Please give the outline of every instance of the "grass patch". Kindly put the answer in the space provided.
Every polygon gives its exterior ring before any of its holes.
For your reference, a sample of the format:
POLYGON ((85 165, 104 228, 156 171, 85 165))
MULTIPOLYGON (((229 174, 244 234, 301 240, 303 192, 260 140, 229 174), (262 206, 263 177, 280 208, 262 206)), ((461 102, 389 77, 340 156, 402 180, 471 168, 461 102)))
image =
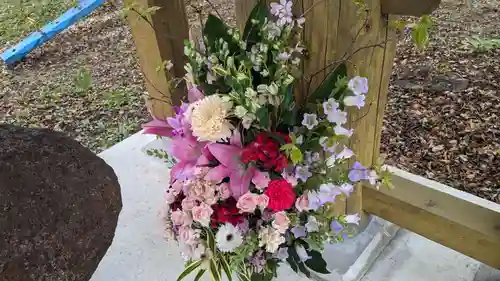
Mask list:
POLYGON ((5 46, 14 44, 28 34, 40 28, 44 25, 60 15, 68 9, 77 5, 79 0, 0 0, 0 49, 8 46, 5 46))

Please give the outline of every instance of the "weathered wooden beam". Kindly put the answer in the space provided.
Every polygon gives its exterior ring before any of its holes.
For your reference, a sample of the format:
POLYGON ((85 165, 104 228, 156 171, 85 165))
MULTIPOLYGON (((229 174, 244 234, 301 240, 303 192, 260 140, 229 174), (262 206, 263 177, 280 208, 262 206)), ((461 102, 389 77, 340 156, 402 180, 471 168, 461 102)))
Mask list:
POLYGON ((439 7, 441 0, 381 0, 382 10, 384 14, 402 15, 419 16, 429 14, 439 7))
POLYGON ((381 189, 377 190, 370 187, 363 187, 362 207, 365 211, 378 216, 445 246, 455 250, 493 267, 500 269, 500 205, 425 178, 391 167, 394 174, 392 181, 396 188, 392 190, 381 189))
POLYGON ((183 0, 127 0, 128 4, 131 8, 127 15, 136 47, 142 72, 145 78, 148 92, 148 107, 152 115, 159 118, 165 118, 173 114, 172 105, 178 105, 186 93, 185 88, 182 84, 178 87, 173 87, 172 78, 179 78, 184 76, 184 66, 185 58, 183 52, 184 44, 184 40, 189 39, 189 32, 187 19, 183 0), (162 65, 167 61, 173 62, 173 66, 168 72, 162 65), (155 12, 144 13, 149 9, 155 12))

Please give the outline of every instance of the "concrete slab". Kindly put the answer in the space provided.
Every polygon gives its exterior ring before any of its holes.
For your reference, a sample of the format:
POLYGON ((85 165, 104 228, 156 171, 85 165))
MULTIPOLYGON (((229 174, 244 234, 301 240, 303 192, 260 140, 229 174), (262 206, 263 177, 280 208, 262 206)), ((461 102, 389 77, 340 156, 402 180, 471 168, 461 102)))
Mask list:
POLYGON ((396 236, 370 269, 362 281, 468 281, 472 281, 478 271, 481 264, 477 261, 416 234, 402 229, 396 236))

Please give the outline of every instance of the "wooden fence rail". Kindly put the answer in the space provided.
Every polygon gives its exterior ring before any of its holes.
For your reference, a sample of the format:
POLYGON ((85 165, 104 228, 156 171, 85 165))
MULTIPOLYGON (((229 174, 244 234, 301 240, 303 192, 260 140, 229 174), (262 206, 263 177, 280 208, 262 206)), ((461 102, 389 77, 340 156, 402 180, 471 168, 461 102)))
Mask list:
POLYGON ((368 187, 363 188, 363 209, 367 212, 378 216, 425 237, 480 261, 500 270, 500 205, 425 178, 391 167, 394 174, 392 182, 396 187, 392 190, 382 189, 378 190, 368 187))

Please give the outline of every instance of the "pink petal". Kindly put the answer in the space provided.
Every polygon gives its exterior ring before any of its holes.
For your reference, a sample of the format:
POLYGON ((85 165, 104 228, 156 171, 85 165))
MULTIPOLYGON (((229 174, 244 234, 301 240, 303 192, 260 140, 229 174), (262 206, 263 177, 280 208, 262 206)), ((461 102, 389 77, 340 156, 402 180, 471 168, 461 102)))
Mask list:
POLYGON ((252 174, 251 174, 246 171, 232 171, 230 177, 230 183, 229 181, 231 191, 234 198, 237 199, 247 192, 249 189, 250 184, 252 176, 252 174))
POLYGON ((194 162, 200 157, 201 153, 202 145, 196 141, 191 139, 185 138, 178 136, 172 138, 169 149, 168 150, 169 154, 181 161, 194 162))
POLYGON ((220 165, 218 166, 217 166, 208 171, 208 173, 206 174, 204 179, 208 181, 220 182, 221 181, 225 178, 229 176, 231 172, 228 168, 223 166, 224 165, 220 165))
MULTIPOLYGON (((263 172, 255 168, 255 169, 253 172, 252 183, 254 183, 257 187, 258 189, 262 189, 266 188, 269 184, 270 180, 269 175, 267 172, 263 172)), ((249 172, 251 171, 246 171, 249 172)))
POLYGON ((240 156, 242 149, 240 147, 216 143, 208 144, 208 148, 214 157, 225 166, 234 169, 238 169, 241 167, 240 156))
POLYGON ((241 140, 241 135, 238 129, 235 129, 233 132, 233 134, 230 140, 230 144, 235 146, 242 147, 243 147, 241 140))
POLYGON ((185 162, 178 162, 170 171, 170 180, 172 184, 175 180, 184 180, 191 176, 192 174, 192 168, 194 167, 193 163, 185 162))
POLYGON ((206 156, 202 154, 197 160, 196 165, 199 166, 204 166, 209 165, 210 162, 206 156))
POLYGON ((188 90, 188 101, 191 103, 195 102, 204 98, 204 95, 202 91, 201 91, 196 87, 192 87, 192 88, 188 90))
POLYGON ((168 137, 172 136, 172 132, 173 130, 167 122, 163 120, 157 119, 153 119, 153 120, 147 123, 142 125, 142 127, 144 130, 144 134, 151 134, 168 137))

